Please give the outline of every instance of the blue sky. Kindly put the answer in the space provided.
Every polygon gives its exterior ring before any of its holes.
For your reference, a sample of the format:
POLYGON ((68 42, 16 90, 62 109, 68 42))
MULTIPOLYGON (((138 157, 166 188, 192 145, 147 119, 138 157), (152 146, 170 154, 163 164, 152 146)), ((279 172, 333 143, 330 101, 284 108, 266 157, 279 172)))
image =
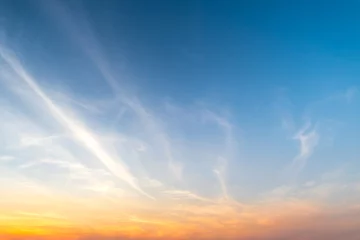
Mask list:
MULTIPOLYGON (((20 189, 31 189, 19 183, 28 181, 62 197, 69 193, 75 199, 85 196, 95 199, 105 195, 114 200, 134 198, 141 203, 134 211, 146 206, 157 212, 144 200, 154 199, 170 205, 168 198, 188 203, 189 199, 199 201, 206 205, 215 202, 231 208, 240 203, 252 210, 256 206, 276 202, 308 201, 326 213, 322 207, 334 204, 341 207, 344 202, 355 203, 359 198, 359 145, 357 139, 360 132, 359 121, 360 34, 358 12, 360 3, 355 1, 338 2, 302 1, 106 1, 1 1, 0 6, 0 107, 2 111, 0 159, 4 182, 16 185, 20 189)), ((12 192, 5 188, 11 200, 12 192)), ((237 221, 241 218, 234 209, 237 221)), ((20 203, 13 208, 22 208, 20 203)))

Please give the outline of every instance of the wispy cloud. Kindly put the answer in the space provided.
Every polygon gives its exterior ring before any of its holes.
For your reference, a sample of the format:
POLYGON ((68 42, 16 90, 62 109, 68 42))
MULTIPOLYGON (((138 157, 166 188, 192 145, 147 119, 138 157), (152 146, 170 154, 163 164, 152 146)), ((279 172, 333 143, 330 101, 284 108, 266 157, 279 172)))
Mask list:
POLYGON ((0 156, 0 162, 8 162, 13 160, 16 158, 14 156, 4 155, 2 156, 0 156))
POLYGON ((293 169, 294 167, 296 172, 297 172, 302 170, 306 164, 307 160, 312 154, 317 145, 318 145, 320 136, 319 135, 316 129, 316 126, 312 126, 310 122, 307 122, 302 129, 299 130, 293 138, 299 142, 299 153, 294 159, 292 163, 293 169))
POLYGON ((219 182, 222 192, 224 199, 229 200, 230 198, 228 191, 228 188, 226 184, 226 172, 229 161, 235 158, 236 154, 236 142, 233 136, 233 127, 228 120, 208 110, 205 113, 205 118, 215 122, 220 128, 223 132, 224 141, 224 147, 222 152, 218 158, 216 159, 217 163, 213 170, 219 182))
POLYGON ((163 192, 163 193, 171 198, 176 199, 182 200, 186 199, 191 200, 198 200, 206 202, 213 202, 212 200, 202 197, 196 194, 189 191, 183 190, 167 190, 163 192))
MULTIPOLYGON (((130 94, 128 91, 124 90, 123 80, 115 75, 109 63, 106 58, 102 48, 91 26, 84 16, 81 18, 75 17, 80 13, 74 14, 67 7, 67 6, 58 1, 53 1, 50 3, 46 0, 44 4, 47 10, 50 10, 54 19, 69 36, 83 51, 89 58, 111 88, 117 99, 124 104, 137 115, 144 125, 146 129, 151 135, 156 136, 152 139, 156 142, 157 148, 161 150, 165 156, 167 160, 168 169, 178 181, 183 181, 183 171, 184 167, 183 163, 175 159, 172 149, 172 144, 160 123, 155 117, 134 94, 130 94)), ((124 111, 125 110, 120 110, 120 116, 124 111)))
POLYGON ((69 185, 71 181, 76 182, 81 182, 80 185, 78 184, 81 188, 91 190, 97 192, 101 192, 105 193, 112 189, 115 185, 111 178, 110 180, 111 173, 101 169, 91 169, 78 162, 73 162, 61 160, 51 159, 42 159, 37 161, 24 163, 18 167, 22 169, 41 167, 41 165, 49 165, 52 167, 61 168, 69 171, 67 182, 69 185))
POLYGON ((54 117, 58 121, 71 131, 76 139, 93 154, 115 175, 126 182, 135 189, 141 193, 152 198, 140 188, 136 182, 136 178, 132 175, 124 164, 120 162, 121 160, 116 161, 113 157, 109 155, 96 138, 94 134, 89 131, 76 120, 69 116, 50 99, 31 76, 27 72, 15 56, 10 52, 4 46, 0 46, 0 55, 5 62, 16 72, 23 82, 27 84, 39 97, 44 103, 48 107, 49 111, 54 117))
POLYGON ((20 143, 22 147, 37 146, 42 146, 46 145, 46 142, 51 141, 54 139, 58 138, 59 137, 55 135, 55 136, 42 137, 38 137, 32 136, 23 135, 21 139, 20 138, 20 143))
POLYGON ((227 161, 223 158, 220 157, 219 160, 219 165, 218 167, 214 169, 214 173, 215 173, 218 179, 222 190, 223 198, 225 199, 229 199, 228 191, 227 188, 224 177, 226 168, 227 161))
POLYGON ((293 140, 296 140, 298 143, 299 152, 292 160, 290 165, 287 166, 285 172, 286 177, 294 180, 297 176, 303 169, 306 165, 309 158, 310 158, 318 144, 319 144, 320 136, 317 129, 317 125, 312 125, 310 121, 307 121, 303 127, 299 130, 296 133, 293 137, 293 140))
MULTIPOLYGON (((207 107, 194 108, 166 106, 174 114, 175 122, 159 106, 153 107, 146 101, 124 87, 122 76, 111 67, 89 22, 76 15, 60 1, 43 1, 44 5, 50 6, 50 14, 58 21, 70 38, 77 43, 113 93, 108 102, 100 100, 98 105, 91 104, 100 96, 90 96, 88 101, 53 89, 42 87, 41 80, 30 74, 31 70, 11 50, 0 44, 0 55, 1 69, 0 76, 20 98, 6 101, 0 107, 0 133, 0 175, 1 188, 0 211, 8 207, 15 213, 0 217, 0 233, 3 226, 10 227, 27 223, 7 222, 6 217, 38 221, 28 225, 41 233, 49 224, 45 221, 58 220, 60 226, 74 226, 81 236, 74 236, 77 240, 88 234, 110 235, 133 239, 141 235, 147 238, 206 239, 263 239, 269 239, 270 235, 277 239, 320 239, 327 235, 324 226, 328 223, 334 227, 338 215, 332 211, 329 215, 323 214, 327 207, 338 206, 349 221, 350 227, 343 225, 343 229, 358 233, 359 220, 351 219, 343 206, 344 198, 334 196, 339 193, 344 193, 355 202, 360 197, 359 182, 347 183, 314 179, 308 179, 300 184, 284 184, 269 190, 260 185, 265 177, 256 172, 236 171, 240 163, 238 144, 237 123, 207 107), (243 176, 249 178, 249 186, 244 186, 258 191, 253 197, 250 193, 241 203, 236 200, 247 192, 239 194, 233 190, 240 186, 239 181, 243 176), (321 228, 321 234, 309 222, 321 228), (22 109, 22 104, 31 107, 22 109)), ((294 131, 297 122, 290 113, 285 113, 283 125, 292 135, 298 146, 298 151, 292 161, 289 171, 295 177, 302 171, 319 145, 321 133, 322 142, 325 134, 318 129, 319 125, 308 121, 301 129, 294 131)), ((265 160, 274 160, 264 147, 264 153, 253 158, 247 151, 244 155, 249 159, 244 168, 251 166, 262 170, 270 165, 265 160)), ((353 102, 357 93, 357 88, 350 88, 338 96, 342 101, 353 102)), ((265 185, 273 184, 272 177, 265 185)))

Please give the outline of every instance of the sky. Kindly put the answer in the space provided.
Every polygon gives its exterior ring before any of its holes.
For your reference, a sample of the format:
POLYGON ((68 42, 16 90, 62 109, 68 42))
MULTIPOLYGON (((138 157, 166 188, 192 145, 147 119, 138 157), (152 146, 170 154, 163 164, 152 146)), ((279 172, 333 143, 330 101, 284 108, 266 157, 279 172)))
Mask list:
POLYGON ((120 1, 72 0, 1 0, 0 8, 0 240, 41 240, 54 239, 77 240, 153 239, 302 240, 357 240, 360 235, 360 142, 360 111, 360 34, 359 1, 285 1, 281 0, 227 1, 199 0, 195 1, 127 0, 120 1))

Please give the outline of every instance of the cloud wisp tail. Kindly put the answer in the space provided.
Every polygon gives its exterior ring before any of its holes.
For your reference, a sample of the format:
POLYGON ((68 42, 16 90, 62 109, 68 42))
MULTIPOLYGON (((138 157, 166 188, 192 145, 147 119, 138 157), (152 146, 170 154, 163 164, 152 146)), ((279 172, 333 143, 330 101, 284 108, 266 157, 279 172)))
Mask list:
POLYGON ((56 105, 52 100, 41 88, 33 78, 26 70, 19 61, 14 54, 13 54, 7 49, 4 46, 0 45, 0 56, 5 62, 20 78, 23 82, 27 84, 32 91, 39 97, 48 108, 55 119, 71 132, 78 141, 91 153, 104 164, 109 171, 117 177, 130 185, 134 189, 140 193, 152 199, 153 197, 144 192, 138 184, 137 185, 136 179, 126 167, 125 165, 115 160, 101 145, 94 135, 74 119, 66 114, 63 110, 56 105))

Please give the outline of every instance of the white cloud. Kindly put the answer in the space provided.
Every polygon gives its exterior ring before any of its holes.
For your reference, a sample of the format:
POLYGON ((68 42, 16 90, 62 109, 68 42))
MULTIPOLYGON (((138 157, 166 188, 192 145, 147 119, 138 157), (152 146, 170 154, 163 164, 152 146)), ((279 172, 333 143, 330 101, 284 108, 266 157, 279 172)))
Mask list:
POLYGON ((219 182, 222 192, 222 196, 225 200, 229 200, 230 198, 228 191, 228 188, 226 182, 227 167, 230 160, 234 158, 236 153, 236 142, 233 136, 233 127, 228 120, 223 117, 218 115, 211 111, 207 110, 204 114, 205 118, 217 124, 223 132, 224 144, 222 153, 217 157, 216 161, 217 161, 216 165, 213 170, 219 182))
POLYGON ((312 127, 311 123, 307 122, 302 129, 301 128, 293 138, 299 142, 299 152, 297 156, 293 159, 292 165, 292 169, 297 173, 303 169, 306 164, 308 158, 312 155, 314 150, 318 144, 319 143, 319 139, 320 137, 316 129, 316 127, 312 127))
POLYGON ((223 158, 219 157, 218 160, 219 164, 218 164, 217 168, 214 169, 214 173, 215 173, 219 181, 221 188, 224 200, 225 199, 229 199, 228 191, 227 186, 225 181, 224 176, 226 172, 226 170, 227 160, 223 158))
MULTIPOLYGON (((75 15, 64 5, 59 2, 51 2, 53 3, 44 2, 51 15, 65 32, 69 35, 72 40, 78 44, 102 75, 104 79, 109 85, 118 99, 136 114, 143 123, 147 131, 154 136, 153 140, 156 144, 158 149, 160 149, 165 156, 167 160, 168 169, 178 181, 182 181, 184 164, 174 158, 171 142, 168 138, 160 123, 142 103, 139 99, 128 94, 119 83, 121 80, 114 75, 109 63, 106 59, 96 36, 90 25, 85 18, 79 18, 75 15)), ((121 109, 118 115, 122 115, 125 110, 121 109)))
POLYGON ((0 162, 8 162, 13 160, 16 158, 14 156, 4 155, 2 156, 0 156, 0 162))
POLYGON ((157 179, 145 178, 143 182, 143 185, 147 187, 158 188, 164 187, 164 184, 158 180, 157 179))
MULTIPOLYGON (((18 169, 25 174, 36 174, 37 170, 44 171, 51 167, 51 174, 35 176, 41 178, 52 178, 58 185, 59 177, 66 183, 65 188, 76 187, 102 193, 109 193, 118 191, 116 178, 122 180, 133 188, 147 196, 143 189, 145 187, 154 194, 158 191, 163 191, 168 186, 173 186, 173 180, 177 181, 176 186, 185 189, 189 182, 184 177, 185 163, 193 166, 195 158, 203 158, 210 154, 208 147, 200 148, 195 147, 186 139, 178 145, 174 144, 169 129, 173 125, 167 125, 153 112, 142 103, 136 96, 132 97, 126 95, 116 99, 119 104, 113 104, 104 107, 98 106, 99 110, 106 108, 112 113, 108 116, 116 118, 118 111, 113 111, 120 104, 125 120, 131 119, 130 125, 122 126, 124 119, 118 118, 118 126, 108 126, 94 120, 79 117, 83 111, 77 112, 78 108, 73 108, 77 103, 76 97, 72 96, 70 102, 64 93, 60 93, 60 98, 55 99, 56 91, 42 89, 35 78, 31 76, 12 52, 1 45, 0 57, 6 62, 7 72, 13 72, 12 79, 17 80, 18 84, 11 85, 11 90, 26 102, 32 112, 28 115, 19 111, 21 102, 14 104, 7 104, 11 114, 4 120, 12 126, 11 131, 6 132, 7 136, 16 136, 11 149, 27 156, 18 162, 18 169), (98 174, 99 162, 114 178, 98 174), (96 132, 89 128, 84 119, 93 122, 98 126, 96 132), (156 176, 156 180, 150 178, 144 181, 144 176, 156 176), (164 174, 163 168, 167 169, 170 174, 164 174)), ((223 198, 228 199, 225 167, 228 163, 228 159, 233 159, 234 147, 233 127, 225 118, 210 111, 205 110, 209 115, 210 122, 218 127, 220 131, 215 138, 220 141, 219 147, 210 150, 222 159, 216 167, 206 166, 206 168, 215 170, 222 190, 223 198)), ((209 200, 193 194, 186 194, 182 193, 182 197, 187 196, 188 199, 209 200)), ((194 117, 201 120, 204 111, 197 108, 194 117)), ((176 127, 183 128, 182 118, 179 115, 176 127)), ((215 126, 197 125, 200 131, 215 126)), ((87 117, 94 116, 95 112, 90 108, 87 117)), ((195 121, 190 124, 202 124, 202 121, 195 121)), ((89 106, 85 101, 81 101, 84 105, 89 106)), ((203 139, 205 143, 210 139, 203 139)), ((46 181, 49 185, 54 183, 46 181)), ((181 195, 177 193, 172 197, 181 195)))
POLYGON ((55 139, 59 137, 58 136, 40 137, 30 136, 25 134, 21 137, 20 142, 21 146, 25 147, 36 146, 44 146, 48 144, 48 142, 50 142, 55 139))
POLYGON ((202 197, 196 194, 189 191, 183 190, 167 190, 163 192, 165 195, 173 199, 186 200, 186 199, 191 200, 197 200, 205 202, 213 202, 212 200, 202 197))
POLYGON ((0 55, 4 61, 8 64, 21 79, 41 99, 48 108, 53 117, 73 134, 76 139, 95 156, 116 176, 126 182, 135 189, 141 193, 151 198, 153 198, 144 192, 136 182, 136 178, 131 173, 120 159, 115 160, 101 145, 95 135, 81 124, 79 120, 75 119, 68 115, 53 102, 40 87, 33 78, 29 75, 15 56, 2 46, 0 46, 0 55))
MULTIPOLYGON (((218 140, 216 147, 200 149, 192 146, 193 142, 185 138, 183 145, 178 144, 171 136, 171 131, 159 116, 134 96, 123 93, 117 83, 117 78, 112 73, 105 60, 92 52, 85 43, 86 50, 105 78, 114 89, 121 107, 115 110, 115 122, 121 127, 112 129, 99 123, 101 129, 92 130, 85 121, 66 110, 74 110, 70 107, 65 108, 37 83, 36 79, 31 77, 17 59, 0 46, 0 55, 37 97, 37 101, 29 103, 46 110, 42 115, 50 115, 62 125, 61 131, 50 131, 31 117, 18 119, 20 115, 4 120, 14 127, 8 133, 14 133, 18 139, 18 145, 27 149, 21 149, 13 156, 2 156, 0 160, 11 161, 20 159, 16 166, 25 175, 35 170, 43 170, 37 177, 46 185, 51 185, 45 175, 54 175, 60 172, 61 177, 67 179, 66 191, 73 186, 94 192, 102 197, 126 195, 126 189, 119 189, 117 179, 122 181, 144 195, 149 196, 142 188, 158 194, 167 200, 172 199, 178 205, 168 211, 175 214, 177 207, 187 210, 186 215, 197 215, 192 221, 196 222, 201 216, 216 215, 216 222, 226 222, 229 214, 246 218, 258 209, 256 205, 246 206, 231 199, 231 190, 227 185, 227 179, 236 155, 236 142, 233 125, 225 118, 209 110, 200 111, 188 118, 204 117, 211 122, 211 131, 214 127, 220 129, 214 136, 218 140), (216 185, 220 185, 222 198, 216 200, 200 196, 216 185), (201 171, 199 176, 210 179, 201 183, 188 181, 185 170, 201 171), (165 177, 161 167, 165 167, 176 180, 175 184, 165 177), (133 114, 131 121, 133 129, 121 125, 126 117, 133 114), (64 131, 74 137, 65 140, 56 133, 64 131), (180 189, 185 189, 190 186, 199 190, 168 190, 168 186, 180 189), (18 129, 21 121, 28 122, 30 126, 18 129), (198 167, 201 160, 208 171, 203 175, 204 168, 198 167), (238 211, 240 207, 248 211, 240 215, 238 211), (103 129, 110 129, 111 133, 102 134, 103 129), (186 152, 190 158, 184 157, 179 153, 186 152), (211 161, 205 161, 208 155, 211 161), (144 176, 156 176, 156 179, 144 176), (76 140, 75 145, 71 140, 76 140), (217 178, 213 178, 213 172, 217 178), (148 168, 143 167, 146 163, 148 168)), ((326 198, 338 189, 339 185, 318 184, 314 181, 308 181, 298 189, 292 186, 284 185, 270 191, 263 199, 278 202, 289 200, 291 206, 291 200, 315 196, 326 198)), ((299 171, 304 167, 318 145, 320 137, 317 128, 308 123, 293 137, 299 144, 299 152, 293 161, 293 170, 299 171)), ((74 100, 69 103, 79 105, 91 113, 98 113, 98 109, 85 102, 74 100)), ((129 221, 148 223, 147 220, 134 215, 129 221)), ((39 188, 29 182, 27 189, 39 188)), ((196 125, 192 130, 196 131, 204 126, 196 125)), ((204 143, 209 140, 202 137, 199 142, 204 143)), ((178 121, 182 123, 182 115, 177 115, 178 121)), ((240 218, 228 221, 238 223, 240 218)), ((11 135, 7 133, 0 136, 4 138, 11 135)), ((352 93, 348 92, 349 98, 353 98, 352 93)), ((181 114, 188 114, 185 110, 181 114)), ((13 108, 18 108, 14 103, 13 108)))

